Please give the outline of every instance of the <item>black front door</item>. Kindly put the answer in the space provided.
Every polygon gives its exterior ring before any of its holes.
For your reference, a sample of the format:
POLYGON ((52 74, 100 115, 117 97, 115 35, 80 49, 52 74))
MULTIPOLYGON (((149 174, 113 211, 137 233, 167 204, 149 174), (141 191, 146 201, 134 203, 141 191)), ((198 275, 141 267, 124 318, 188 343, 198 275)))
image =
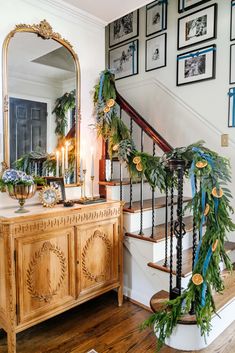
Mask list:
POLYGON ((47 146, 47 104, 45 103, 16 98, 10 98, 10 164, 12 167, 14 162, 25 154, 31 152, 39 147, 46 152, 47 146))

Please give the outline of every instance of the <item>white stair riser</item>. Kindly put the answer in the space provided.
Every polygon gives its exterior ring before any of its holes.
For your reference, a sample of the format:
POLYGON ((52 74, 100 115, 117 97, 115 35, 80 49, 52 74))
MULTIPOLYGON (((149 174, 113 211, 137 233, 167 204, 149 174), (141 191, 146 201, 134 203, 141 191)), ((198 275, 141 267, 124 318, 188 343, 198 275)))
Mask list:
MULTIPOLYGON (((120 186, 106 186, 106 189, 107 199, 118 200, 120 199, 120 186)), ((123 200, 127 203, 131 202, 130 201, 130 185, 123 185, 122 188, 122 192, 123 200)), ((133 184, 132 188, 132 192, 133 194, 132 201, 139 201, 140 199, 140 184, 133 184)), ((144 200, 149 199, 152 197, 152 191, 148 183, 144 183, 143 192, 143 198, 144 200)), ((156 195, 156 197, 164 196, 158 193, 156 195)))
MULTIPOLYGON (((163 260, 165 256, 165 241, 164 239, 156 243, 155 242, 147 241, 127 236, 126 235, 124 242, 125 244, 129 249, 132 255, 135 257, 135 251, 141 254, 141 256, 145 259, 146 263, 146 264, 150 262, 157 262, 163 260)), ((191 247, 192 247, 192 237, 191 233, 186 233, 184 237, 183 236, 182 244, 183 250, 185 250, 191 247)), ((176 237, 173 237, 173 255, 176 254, 176 246, 177 242, 176 237)), ((168 257, 170 253, 170 239, 168 236, 168 257)))
MULTIPOLYGON (((139 231, 140 227, 140 212, 133 213, 125 212, 124 212, 123 216, 124 228, 125 232, 135 232, 139 231)), ((157 209, 155 209, 155 225, 164 224, 165 222, 165 207, 157 209)), ((147 228, 151 228, 152 226, 152 210, 148 210, 143 212, 143 230, 147 228)), ((186 217, 190 215, 190 211, 186 209, 185 216, 186 217)), ((174 209, 174 219, 176 219, 176 206, 174 209)), ((168 209, 168 222, 170 219, 170 209, 168 209)))
POLYGON ((178 324, 170 338, 166 339, 166 345, 167 345, 178 350, 189 351, 198 351, 209 346, 234 320, 235 316, 235 300, 230 301, 232 302, 226 304, 218 313, 219 316, 215 315, 212 319, 212 328, 208 336, 206 336, 206 340, 202 335, 201 337, 200 329, 195 325, 184 325, 178 324))

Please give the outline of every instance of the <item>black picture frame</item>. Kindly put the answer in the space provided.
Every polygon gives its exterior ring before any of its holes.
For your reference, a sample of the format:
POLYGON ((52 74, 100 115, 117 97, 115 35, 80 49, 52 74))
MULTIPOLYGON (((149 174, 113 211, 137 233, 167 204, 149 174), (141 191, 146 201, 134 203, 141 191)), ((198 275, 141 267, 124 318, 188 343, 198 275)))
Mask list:
POLYGON ((199 0, 193 4, 188 6, 187 5, 183 5, 185 4, 185 0, 178 0, 178 12, 180 13, 184 13, 186 11, 191 10, 191 9, 201 5, 207 2, 212 1, 210 0, 199 0))
POLYGON ((231 44, 230 47, 230 62, 229 79, 229 83, 231 84, 235 84, 235 44, 231 44))
POLYGON ((139 58, 138 60, 139 54, 139 41, 140 40, 136 39, 132 41, 131 41, 109 50, 108 56, 108 60, 109 68, 113 69, 115 74, 115 80, 119 80, 128 77, 136 75, 139 73, 139 58), (125 63, 130 52, 130 48, 131 46, 135 47, 134 54, 134 60, 132 56, 131 61, 131 69, 132 73, 128 74, 128 73, 118 77, 118 72, 122 71, 120 69, 122 57, 123 55, 123 62, 125 63), (117 54, 117 59, 114 60, 116 61, 120 60, 120 65, 119 67, 111 66, 113 65, 113 61, 111 60, 111 56, 115 51, 117 54))
POLYGON ((158 0, 156 0, 146 5, 145 9, 146 15, 146 37, 148 37, 154 34, 159 33, 167 29, 167 10, 168 6, 167 1, 164 1, 162 2, 158 0), (162 18, 160 18, 161 22, 161 26, 160 29, 157 29, 158 28, 157 25, 155 31, 153 28, 153 30, 149 32, 148 30, 149 22, 150 11, 152 11, 156 6, 161 6, 161 14, 162 18))
POLYGON ((209 80, 216 78, 216 45, 214 44, 209 46, 199 48, 177 55, 177 66, 176 85, 179 86, 189 84, 196 83, 209 80), (193 69, 192 74, 188 73, 191 64, 193 69), (184 61, 184 66, 180 65, 184 60, 190 60, 187 64, 184 61), (185 81, 182 81, 184 77, 185 81), (201 58, 199 62, 199 57, 201 58), (194 58, 196 60, 191 60, 194 58), (185 75, 187 71, 187 76, 185 75), (209 68, 208 70, 207 65, 209 68), (185 66, 188 65, 188 67, 185 66))
POLYGON ((229 99, 228 106, 228 128, 234 128, 235 126, 235 87, 231 87, 229 90, 228 95, 228 101, 229 99))
POLYGON ((59 190, 61 195, 59 202, 59 203, 63 203, 66 199, 65 189, 64 182, 64 178, 62 177, 45 177, 47 185, 52 186, 59 190))
POLYGON ((116 46, 122 43, 124 43, 130 40, 139 36, 139 11, 138 9, 134 11, 133 11, 126 15, 116 20, 109 24, 109 48, 115 47, 116 46), (132 26, 133 28, 132 33, 133 34, 129 33, 126 35, 124 34, 120 40, 120 38, 115 40, 111 37, 115 34, 114 33, 115 26, 124 26, 123 23, 127 17, 131 15, 132 13, 133 15, 133 22, 132 26))
POLYGON ((184 16, 178 19, 177 38, 177 48, 178 50, 187 48, 196 45, 206 42, 213 39, 216 39, 217 35, 217 9, 218 7, 216 3, 211 5, 184 16), (206 21, 206 26, 208 26, 208 18, 209 13, 212 18, 211 29, 210 31, 205 31, 203 34, 199 35, 202 30, 203 32, 202 21, 206 21), (187 26, 189 29, 191 25, 192 32, 196 31, 192 37, 188 36, 189 32, 187 30, 187 26), (201 19, 198 22, 198 28, 195 29, 195 21, 201 19), (192 41, 187 43, 190 39, 192 41), (188 22, 185 21, 188 19, 188 22), (181 37, 185 36, 186 38, 181 37), (196 17, 198 13, 198 17, 196 17), (204 13, 209 12, 206 14, 204 13))
MULTIPOLYGON (((145 71, 147 72, 162 68, 166 66, 167 58, 167 34, 165 33, 158 35, 150 38, 146 40, 145 49, 145 71), (149 51, 150 50, 149 47, 150 43, 155 41, 157 45, 158 39, 159 41, 159 45, 160 45, 164 46, 160 49, 160 54, 162 51, 163 55, 161 56, 158 51, 159 59, 159 63, 156 62, 156 66, 152 65, 154 66, 149 65, 148 59, 149 51)), ((151 53, 153 57, 154 54, 155 53, 151 53)), ((156 50, 159 48, 155 49, 156 50)))
POLYGON ((231 41, 235 40, 235 0, 231 0, 231 4, 230 21, 230 39, 231 41))

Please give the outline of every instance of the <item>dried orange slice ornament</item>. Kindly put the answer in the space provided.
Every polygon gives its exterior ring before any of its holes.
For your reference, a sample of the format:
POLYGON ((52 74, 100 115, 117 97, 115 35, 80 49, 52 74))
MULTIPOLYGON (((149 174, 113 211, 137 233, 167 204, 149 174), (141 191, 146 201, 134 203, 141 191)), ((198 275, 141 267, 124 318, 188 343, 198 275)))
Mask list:
POLYGON ((143 170, 143 168, 142 163, 138 163, 136 166, 137 171, 142 172, 143 170))
POLYGON ((210 207, 208 203, 207 203, 205 207, 204 214, 204 216, 207 216, 210 210, 210 207))
POLYGON ((115 100, 113 99, 109 99, 106 104, 108 104, 106 105, 110 108, 114 106, 115 104, 115 100))
POLYGON ((110 107, 106 106, 103 111, 105 112, 103 113, 108 113, 110 111, 110 107))
POLYGON ((216 198, 221 198, 223 195, 223 191, 220 187, 220 189, 217 189, 215 186, 212 190, 212 195, 216 198))
POLYGON ((201 169, 207 166, 208 164, 208 162, 206 161, 199 161, 196 163, 196 167, 200 169, 201 169))
POLYGON ((115 144, 112 149, 114 150, 112 151, 117 151, 119 146, 118 144, 115 144))
POLYGON ((212 248, 212 252, 215 252, 216 249, 218 244, 218 239, 215 239, 217 240, 213 243, 212 248))
POLYGON ((194 274, 192 278, 192 282, 196 285, 197 285, 197 286, 202 284, 203 282, 203 278, 201 274, 194 274))
POLYGON ((141 157, 137 156, 135 158, 134 156, 133 163, 135 164, 139 164, 141 161, 141 157))

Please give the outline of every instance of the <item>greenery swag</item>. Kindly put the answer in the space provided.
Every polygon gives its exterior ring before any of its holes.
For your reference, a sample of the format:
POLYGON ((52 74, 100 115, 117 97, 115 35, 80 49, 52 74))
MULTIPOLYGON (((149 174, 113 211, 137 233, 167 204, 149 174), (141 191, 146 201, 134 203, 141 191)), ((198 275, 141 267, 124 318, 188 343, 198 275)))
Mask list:
POLYGON ((67 115, 66 115, 69 109, 73 109, 75 106, 76 102, 75 98, 76 92, 77 91, 73 90, 69 93, 67 92, 62 96, 58 98, 57 98, 55 106, 52 113, 55 113, 56 117, 55 122, 56 122, 56 126, 55 133, 63 138, 65 134, 65 129, 67 125, 67 115))
MULTIPOLYGON (((234 212, 230 204, 231 193, 226 184, 231 183, 230 166, 228 159, 221 157, 215 152, 205 147, 203 140, 184 148, 177 148, 161 157, 155 157, 137 150, 130 136, 130 131, 118 115, 118 108, 116 103, 115 76, 108 70, 101 72, 99 83, 95 86, 94 103, 97 115, 96 127, 98 134, 104 138, 108 143, 110 158, 114 155, 118 157, 121 163, 125 163, 133 179, 143 175, 153 188, 157 188, 162 192, 166 191, 166 180, 172 176, 167 167, 167 161, 173 158, 185 160, 186 164, 185 177, 191 179, 193 195, 192 200, 187 207, 193 210, 197 228, 201 240, 198 244, 192 277, 187 287, 180 296, 173 300, 168 300, 161 311, 155 313, 142 324, 142 328, 153 327, 158 334, 158 349, 160 349, 173 330, 181 316, 189 312, 193 304, 197 323, 203 335, 208 334, 211 328, 211 319, 216 310, 213 298, 212 291, 222 292, 224 288, 223 280, 220 275, 220 262, 222 258, 227 268, 231 271, 232 265, 225 251, 224 244, 227 234, 235 230, 235 226, 229 215, 234 212), (202 237, 202 225, 205 225, 205 231, 202 237)), ((175 180, 175 186, 177 186, 177 180, 175 180)))

